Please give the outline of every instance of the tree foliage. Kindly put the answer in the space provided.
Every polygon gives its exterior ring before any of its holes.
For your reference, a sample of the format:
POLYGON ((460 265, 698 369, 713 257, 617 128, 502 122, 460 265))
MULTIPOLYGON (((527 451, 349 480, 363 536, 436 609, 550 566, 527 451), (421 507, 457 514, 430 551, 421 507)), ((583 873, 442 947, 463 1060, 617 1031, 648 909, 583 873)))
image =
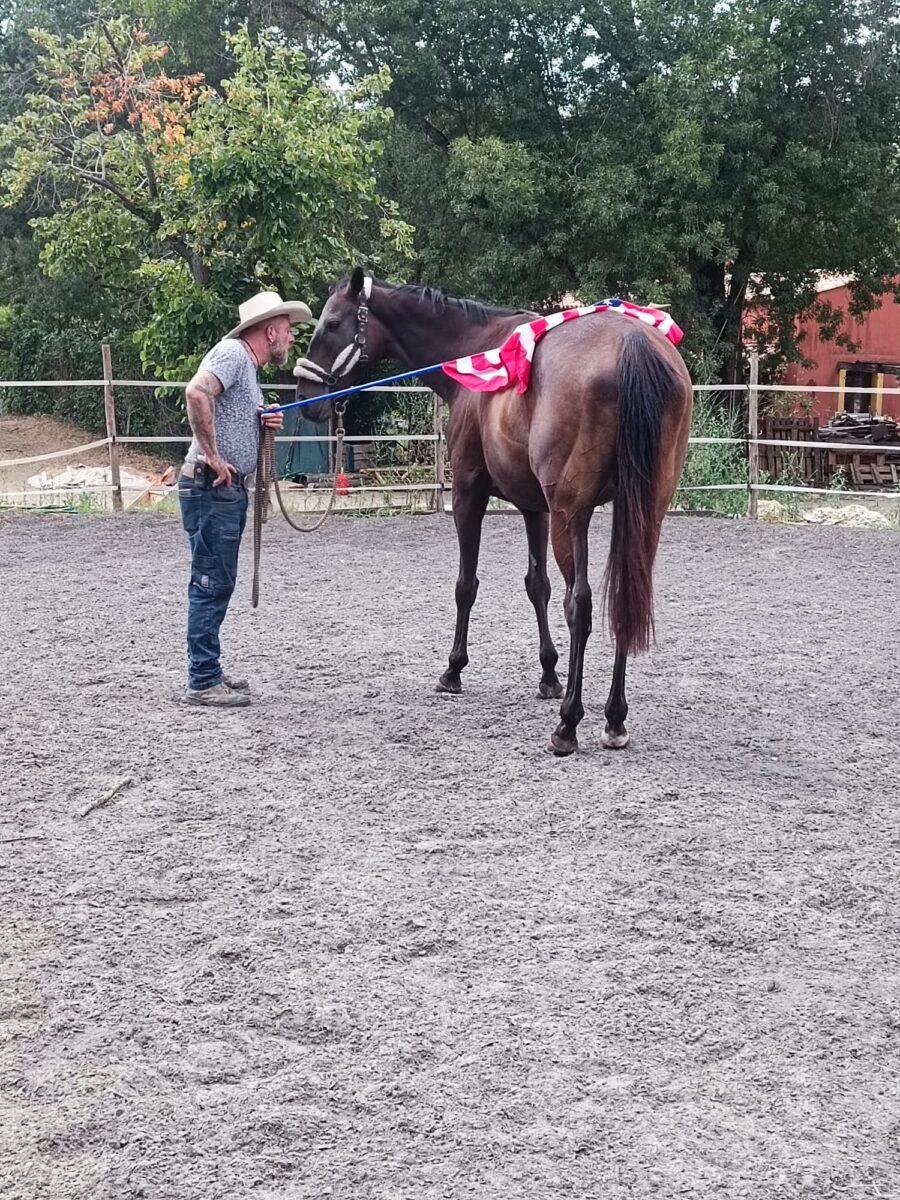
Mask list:
POLYGON ((91 272, 107 289, 130 290, 142 299, 143 319, 135 332, 144 366, 161 376, 189 371, 201 349, 231 324, 236 305, 255 289, 269 287, 291 295, 311 295, 361 253, 377 261, 381 246, 402 255, 411 235, 392 203, 377 194, 373 169, 391 113, 379 102, 389 83, 386 71, 362 78, 340 93, 310 79, 303 54, 268 35, 254 39, 242 28, 227 38, 237 66, 217 91, 198 74, 174 75, 166 70, 167 46, 154 42, 142 26, 119 20, 101 21, 78 36, 64 38, 40 31, 35 36, 42 49, 36 88, 25 109, 5 127, 2 144, 8 155, 2 181, 8 205, 30 201, 45 212, 32 221, 44 270, 59 279, 91 272))
POLYGON ((444 0, 439 6, 415 0, 259 0, 133 0, 129 15, 98 17, 85 0, 21 0, 1 27, 0 46, 14 82, 0 107, 3 178, 8 208, 0 232, 0 355, 20 330, 41 324, 32 296, 71 320, 86 342, 108 321, 116 338, 135 331, 142 361, 151 371, 180 373, 230 320, 235 304, 260 284, 312 298, 359 257, 384 274, 418 279, 505 304, 548 309, 570 294, 587 301, 615 293, 668 304, 688 335, 682 345, 698 380, 739 378, 749 295, 759 338, 777 361, 803 355, 794 338, 794 315, 812 311, 836 335, 834 316, 815 294, 818 273, 852 274, 860 312, 897 278, 900 255, 900 23, 892 0, 586 0, 577 7, 561 0, 444 0), (26 20, 45 30, 32 43, 23 33, 26 20))
POLYGON ((699 376, 738 375, 741 328, 750 281, 769 295, 767 332, 778 336, 782 357, 799 353, 791 338, 791 316, 813 302, 816 273, 855 273, 862 307, 896 274, 898 261, 900 68, 896 6, 886 0, 813 0, 787 5, 778 0, 593 0, 577 8, 551 0, 494 0, 475 11, 461 0, 428 7, 417 0, 386 6, 378 0, 327 1, 307 15, 308 28, 331 31, 335 67, 352 73, 386 61, 394 78, 389 99, 398 117, 381 170, 387 186, 417 229, 417 262, 423 275, 508 302, 546 304, 570 290, 586 300, 621 291, 645 300, 669 300, 689 333, 684 346, 699 376))

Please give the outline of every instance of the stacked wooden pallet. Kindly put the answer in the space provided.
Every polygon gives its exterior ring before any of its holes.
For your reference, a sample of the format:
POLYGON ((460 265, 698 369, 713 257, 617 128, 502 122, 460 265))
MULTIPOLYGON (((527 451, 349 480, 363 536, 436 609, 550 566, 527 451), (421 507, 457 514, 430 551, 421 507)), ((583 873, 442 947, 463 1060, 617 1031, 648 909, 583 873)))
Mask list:
POLYGON ((854 489, 900 489, 900 425, 890 418, 860 414, 839 413, 827 424, 820 427, 816 418, 767 416, 760 421, 760 438, 764 441, 802 442, 803 446, 760 445, 760 468, 772 482, 791 481, 814 487, 829 487, 842 477, 844 486, 854 489), (840 449, 816 449, 816 443, 842 444, 840 449), (873 445, 885 448, 876 452, 853 448, 873 445))

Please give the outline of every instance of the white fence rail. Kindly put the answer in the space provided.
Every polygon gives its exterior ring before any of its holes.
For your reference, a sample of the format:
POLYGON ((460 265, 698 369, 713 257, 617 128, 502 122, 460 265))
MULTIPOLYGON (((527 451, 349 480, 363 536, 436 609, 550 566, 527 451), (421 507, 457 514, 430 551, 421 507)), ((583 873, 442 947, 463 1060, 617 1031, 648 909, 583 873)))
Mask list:
MULTIPOLYGON (((747 447, 747 478, 742 482, 681 486, 681 493, 746 491, 748 515, 756 520, 758 495, 762 492, 867 497, 879 494, 876 489, 865 492, 759 482, 759 447, 764 446, 812 451, 884 452, 886 445, 770 439, 759 438, 758 402, 760 393, 841 393, 840 387, 760 384, 758 380, 758 360, 752 355, 749 384, 694 385, 695 394, 718 392, 746 396, 749 419, 745 437, 689 437, 689 445, 734 445, 747 447)), ((113 509, 123 509, 119 451, 121 446, 189 444, 190 436, 119 436, 116 426, 116 389, 186 388, 186 381, 114 379, 108 345, 103 347, 104 378, 88 380, 0 380, 0 389, 25 388, 103 388, 104 394, 107 436, 85 444, 46 454, 0 460, 0 470, 60 459, 108 447, 111 484, 91 486, 91 492, 112 492, 113 509)), ((427 387, 387 386, 367 389, 366 395, 389 393, 432 394, 432 433, 397 433, 345 436, 345 444, 374 445, 392 443, 400 445, 425 444, 435 445, 433 478, 412 483, 357 485, 347 488, 347 495, 433 494, 432 508, 444 512, 444 495, 447 484, 443 407, 440 398, 427 387)), ((338 440, 331 434, 277 436, 276 443, 304 443, 333 444, 338 440)), ((0 492, 0 503, 46 493, 33 491, 0 492)), ((858 394, 900 395, 900 388, 853 388, 858 394)), ((263 391, 295 391, 293 384, 266 384, 263 391)))

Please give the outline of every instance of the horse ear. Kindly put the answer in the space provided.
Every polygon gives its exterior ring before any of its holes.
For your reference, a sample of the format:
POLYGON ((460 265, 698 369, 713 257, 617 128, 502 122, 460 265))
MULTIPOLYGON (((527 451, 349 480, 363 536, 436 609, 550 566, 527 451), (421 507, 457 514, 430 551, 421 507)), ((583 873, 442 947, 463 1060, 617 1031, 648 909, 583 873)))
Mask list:
POLYGON ((356 267, 353 272, 350 279, 350 288, 351 292, 358 294, 362 292, 365 278, 364 270, 360 267, 356 267))

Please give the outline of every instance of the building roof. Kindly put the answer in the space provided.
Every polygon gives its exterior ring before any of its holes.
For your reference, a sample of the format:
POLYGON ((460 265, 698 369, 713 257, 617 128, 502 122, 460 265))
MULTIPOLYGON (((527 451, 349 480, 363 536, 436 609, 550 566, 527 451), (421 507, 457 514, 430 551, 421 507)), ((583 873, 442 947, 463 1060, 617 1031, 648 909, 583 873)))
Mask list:
POLYGON ((816 292, 820 293, 846 286, 853 281, 854 275, 824 275, 820 277, 816 284, 816 292))
MULTIPOLYGON (((853 281, 854 276, 849 274, 841 275, 832 275, 821 273, 815 285, 816 292, 820 294, 846 286, 853 281)), ((759 275, 751 275, 746 291, 746 299, 751 300, 757 297, 764 297, 770 294, 768 288, 759 286, 759 275)), ((726 275, 726 281, 730 278, 726 275)))

